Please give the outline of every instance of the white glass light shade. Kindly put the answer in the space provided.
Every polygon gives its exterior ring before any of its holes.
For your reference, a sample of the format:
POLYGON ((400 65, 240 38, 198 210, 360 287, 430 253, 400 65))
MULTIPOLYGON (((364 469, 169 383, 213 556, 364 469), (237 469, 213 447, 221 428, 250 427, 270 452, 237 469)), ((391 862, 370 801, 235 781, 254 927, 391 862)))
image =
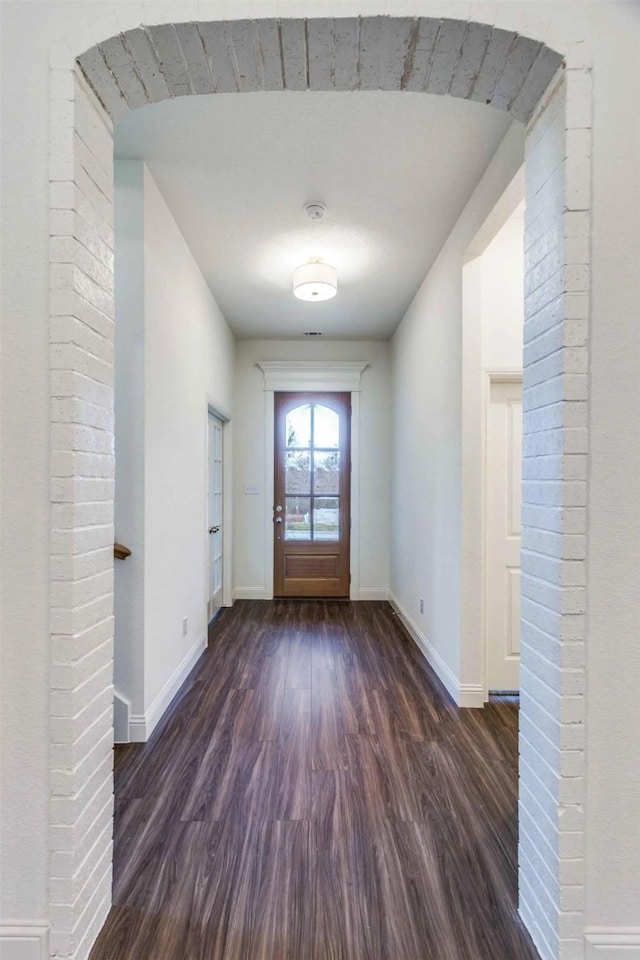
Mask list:
POLYGON ((293 292, 298 299, 309 301, 316 301, 327 300, 335 296, 337 292, 337 271, 333 266, 320 262, 312 262, 301 265, 294 270, 293 277, 293 292))

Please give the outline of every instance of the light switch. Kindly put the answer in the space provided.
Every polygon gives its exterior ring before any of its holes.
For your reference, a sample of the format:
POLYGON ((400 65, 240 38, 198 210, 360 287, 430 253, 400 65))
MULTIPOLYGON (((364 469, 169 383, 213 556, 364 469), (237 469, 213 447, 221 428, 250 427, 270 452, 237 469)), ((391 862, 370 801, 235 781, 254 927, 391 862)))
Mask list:
POLYGON ((245 495, 259 495, 259 487, 256 485, 252 485, 248 484, 250 485, 245 485, 244 490, 245 495))

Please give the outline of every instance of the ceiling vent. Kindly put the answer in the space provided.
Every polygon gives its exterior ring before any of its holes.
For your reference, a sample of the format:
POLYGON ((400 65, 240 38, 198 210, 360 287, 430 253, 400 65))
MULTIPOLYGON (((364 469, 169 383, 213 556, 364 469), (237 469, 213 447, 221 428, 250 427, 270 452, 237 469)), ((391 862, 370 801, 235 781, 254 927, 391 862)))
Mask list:
POLYGON ((303 336, 308 337, 320 337, 322 336, 322 332, 316 331, 307 331, 303 333, 303 336))

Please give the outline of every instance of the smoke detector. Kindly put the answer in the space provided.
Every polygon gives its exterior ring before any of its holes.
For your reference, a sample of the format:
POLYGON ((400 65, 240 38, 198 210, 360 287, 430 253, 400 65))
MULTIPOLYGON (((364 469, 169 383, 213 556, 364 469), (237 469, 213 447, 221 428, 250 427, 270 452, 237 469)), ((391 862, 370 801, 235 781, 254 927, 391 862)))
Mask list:
POLYGON ((307 204, 306 204, 304 208, 307 215, 310 220, 322 220, 326 210, 326 205, 321 202, 312 202, 307 204))

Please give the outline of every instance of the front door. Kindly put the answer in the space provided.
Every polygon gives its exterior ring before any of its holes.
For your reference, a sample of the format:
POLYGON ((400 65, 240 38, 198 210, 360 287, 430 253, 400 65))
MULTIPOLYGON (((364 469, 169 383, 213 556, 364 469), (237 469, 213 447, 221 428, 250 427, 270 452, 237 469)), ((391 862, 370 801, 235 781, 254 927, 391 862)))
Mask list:
POLYGON ((349 393, 275 393, 274 559, 274 595, 278 597, 333 597, 348 598, 350 589, 350 436, 351 398, 349 393))
POLYGON ((519 686, 520 654, 520 610, 522 427, 522 381, 515 378, 509 381, 494 381, 490 383, 486 427, 486 532, 485 573, 486 587, 485 604, 487 689, 492 690, 517 690, 519 686))
POLYGON ((208 477, 207 510, 209 567, 208 608, 209 622, 215 617, 222 605, 223 544, 223 424, 218 418, 209 411, 208 424, 208 477))

